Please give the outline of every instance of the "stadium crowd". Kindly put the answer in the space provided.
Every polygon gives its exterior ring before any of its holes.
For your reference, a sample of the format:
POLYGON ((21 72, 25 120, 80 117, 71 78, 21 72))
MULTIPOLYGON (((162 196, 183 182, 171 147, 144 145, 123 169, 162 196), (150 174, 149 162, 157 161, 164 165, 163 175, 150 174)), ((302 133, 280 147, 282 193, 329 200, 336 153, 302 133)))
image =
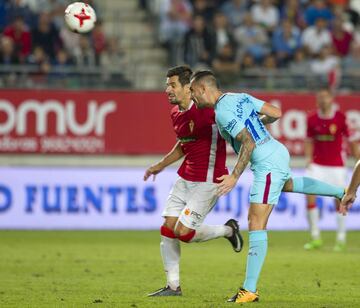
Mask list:
POLYGON ((281 68, 285 68, 298 75, 311 73, 331 83, 336 83, 341 71, 351 74, 358 74, 360 66, 360 1, 342 0, 191 0, 150 0, 141 2, 156 14, 159 25, 159 41, 169 50, 169 65, 185 62, 193 67, 211 67, 218 75, 232 78, 244 72, 259 72, 281 68))
POLYGON ((89 35, 81 35, 71 32, 64 23, 64 12, 67 5, 73 1, 59 0, 2 0, 0 4, 0 65, 2 86, 10 86, 21 81, 21 75, 19 71, 9 74, 8 66, 20 65, 31 75, 31 79, 26 73, 26 83, 33 85, 57 83, 64 84, 71 80, 69 71, 73 77, 77 67, 83 70, 99 67, 103 69, 108 69, 109 74, 102 75, 106 81, 110 81, 112 71, 121 71, 119 66, 122 55, 117 37, 106 37, 101 19, 101 13, 96 7, 94 1, 87 1, 97 12, 98 20, 95 27, 89 35))

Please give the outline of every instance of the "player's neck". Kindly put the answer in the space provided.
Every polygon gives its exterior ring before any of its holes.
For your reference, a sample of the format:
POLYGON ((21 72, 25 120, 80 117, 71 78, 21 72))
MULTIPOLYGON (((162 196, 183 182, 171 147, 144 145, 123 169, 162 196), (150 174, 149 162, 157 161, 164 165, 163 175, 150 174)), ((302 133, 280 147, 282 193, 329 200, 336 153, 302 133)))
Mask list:
POLYGON ((214 105, 218 102, 219 98, 224 94, 219 90, 218 90, 214 92, 213 97, 214 105))
POLYGON ((180 110, 183 111, 188 110, 190 106, 191 102, 191 99, 187 99, 185 100, 180 102, 179 105, 178 104, 180 110))

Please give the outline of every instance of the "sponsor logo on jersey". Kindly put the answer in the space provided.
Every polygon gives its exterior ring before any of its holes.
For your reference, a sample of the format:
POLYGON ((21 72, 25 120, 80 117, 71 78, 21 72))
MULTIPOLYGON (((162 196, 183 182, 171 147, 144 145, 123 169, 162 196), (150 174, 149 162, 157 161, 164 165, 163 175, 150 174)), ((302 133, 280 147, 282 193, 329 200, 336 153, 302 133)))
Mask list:
POLYGON ((194 129, 194 125, 195 125, 193 120, 192 119, 189 123, 189 128, 191 133, 192 133, 194 129))
POLYGON ((334 135, 336 133, 337 129, 337 128, 336 124, 331 124, 329 128, 331 134, 334 135))
POLYGON ((185 215, 188 216, 189 216, 191 212, 189 208, 186 208, 184 212, 185 215))
POLYGON ((226 131, 230 133, 233 129, 237 123, 238 122, 234 119, 233 119, 229 122, 228 123, 225 127, 224 127, 226 131))

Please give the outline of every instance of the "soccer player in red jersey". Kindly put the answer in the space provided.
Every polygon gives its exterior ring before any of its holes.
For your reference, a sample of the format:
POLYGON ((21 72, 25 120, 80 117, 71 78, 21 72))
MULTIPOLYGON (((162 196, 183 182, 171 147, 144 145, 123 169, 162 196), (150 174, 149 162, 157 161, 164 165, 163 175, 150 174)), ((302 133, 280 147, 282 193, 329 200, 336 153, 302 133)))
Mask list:
MULTIPOLYGON (((307 139, 305 143, 305 153, 308 163, 308 167, 307 172, 310 177, 327 182, 334 185, 345 187, 346 179, 345 157, 343 147, 343 143, 344 139, 348 139, 352 155, 358 158, 359 154, 356 143, 349 137, 349 133, 345 115, 337 109, 331 92, 327 89, 321 89, 317 94, 317 104, 318 110, 307 118, 307 139)), ((316 196, 312 195, 307 195, 307 203, 308 217, 311 235, 311 241, 305 244, 304 248, 308 250, 316 249, 322 247, 322 242, 318 225, 319 213, 316 203, 316 196)), ((336 242, 334 249, 336 251, 341 251, 345 249, 346 235, 345 216, 337 212, 337 222, 338 226, 336 242)), ((339 201, 335 200, 337 208, 339 208, 339 201)))
POLYGON ((166 91, 170 103, 174 106, 171 111, 171 117, 175 133, 178 140, 173 149, 158 162, 147 169, 144 175, 145 182, 151 175, 155 176, 168 166, 182 158, 183 162, 178 170, 179 177, 170 193, 164 210, 162 214, 165 220, 160 230, 161 236, 160 250, 167 279, 167 285, 148 296, 173 296, 182 295, 179 276, 180 242, 202 242, 221 237, 227 238, 236 252, 240 252, 243 242, 237 221, 232 218, 223 225, 204 225, 203 222, 207 214, 211 211, 217 200, 217 178, 229 173, 226 167, 226 148, 224 139, 220 136, 215 121, 214 110, 209 108, 203 109, 197 109, 191 98, 190 87, 191 69, 186 66, 178 66, 169 70, 167 74, 166 91))

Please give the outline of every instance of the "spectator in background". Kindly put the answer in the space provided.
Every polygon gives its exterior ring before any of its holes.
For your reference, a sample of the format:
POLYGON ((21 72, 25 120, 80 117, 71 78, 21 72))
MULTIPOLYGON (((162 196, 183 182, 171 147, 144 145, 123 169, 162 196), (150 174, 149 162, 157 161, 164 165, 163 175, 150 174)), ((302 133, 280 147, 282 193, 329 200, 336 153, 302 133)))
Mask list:
POLYGON ((312 73, 318 76, 322 84, 326 84, 329 87, 334 87, 338 85, 340 74, 340 65, 339 58, 333 54, 332 47, 330 46, 324 46, 321 50, 317 58, 311 61, 310 69, 312 73))
POLYGON ((239 72, 240 64, 236 61, 235 52, 232 45, 230 43, 226 43, 222 48, 216 55, 213 61, 212 66, 214 72, 218 75, 220 80, 221 80, 222 84, 229 84, 234 81, 234 79, 239 72))
POLYGON ((273 71, 277 69, 277 63, 275 55, 271 54, 267 54, 264 59, 262 65, 262 67, 266 69, 266 72, 270 71, 268 70, 273 70, 273 71))
POLYGON ((353 43, 350 49, 350 53, 344 58, 343 63, 343 68, 346 73, 353 75, 360 76, 360 44, 358 43, 353 43))
POLYGON ((2 32, 7 24, 7 18, 6 5, 5 1, 0 1, 0 32, 2 32))
POLYGON ((235 52, 232 45, 230 43, 226 43, 216 55, 212 64, 212 66, 215 72, 220 75, 231 74, 237 74, 239 71, 240 66, 238 62, 236 61, 235 52))
POLYGON ((206 27, 205 19, 200 15, 195 15, 193 21, 193 26, 185 36, 184 43, 184 58, 185 62, 192 67, 195 67, 202 64, 210 66, 215 53, 215 46, 214 42, 215 38, 208 30, 206 27))
POLYGON ((234 32, 234 36, 238 47, 237 54, 238 58, 242 59, 243 55, 247 53, 253 57, 256 62, 261 62, 265 55, 269 52, 268 43, 268 38, 263 28, 256 24, 254 22, 250 13, 246 13, 244 17, 244 24, 241 26, 236 28, 234 32))
POLYGON ((325 0, 313 0, 312 2, 305 11, 304 13, 304 17, 305 21, 308 26, 313 26, 319 18, 323 19, 327 21, 327 23, 331 22, 333 15, 325 0))
POLYGON ((214 12, 214 8, 209 6, 209 5, 208 1, 204 0, 195 0, 193 4, 193 15, 200 15, 205 19, 206 23, 211 23, 212 19, 213 21, 214 12))
POLYGON ((119 39, 116 37, 111 37, 107 40, 106 47, 106 48, 102 54, 101 52, 100 59, 100 64, 102 68, 106 71, 113 72, 118 72, 122 71, 124 59, 124 51, 121 49, 119 39))
POLYGON ((192 8, 188 0, 164 0, 161 7, 160 18, 160 30, 159 28, 160 42, 168 49, 169 55, 169 63, 171 66, 175 66, 179 60, 180 56, 179 51, 185 34, 190 28, 192 12, 192 8))
POLYGON ((52 22, 51 16, 47 12, 43 12, 39 14, 37 26, 32 30, 32 39, 33 45, 42 47, 46 54, 53 60, 55 57, 56 51, 62 47, 62 43, 60 39, 59 32, 56 28, 52 22))
POLYGON ((332 44, 331 34, 327 27, 327 21, 322 18, 318 18, 316 21, 314 26, 311 26, 305 29, 302 34, 302 43, 309 55, 317 55, 324 46, 328 46, 332 44))
POLYGON ((93 67, 96 65, 95 54, 95 53, 90 42, 89 37, 85 35, 81 35, 80 37, 79 46, 74 52, 74 56, 75 64, 80 67, 93 67))
POLYGON ((56 51, 56 55, 54 60, 52 61, 51 80, 51 81, 56 83, 59 86, 67 86, 67 79, 69 76, 67 69, 68 68, 74 64, 73 60, 72 59, 68 53, 64 49, 60 49, 56 51))
POLYGON ((240 68, 241 72, 247 73, 252 70, 257 69, 257 66, 254 59, 250 54, 247 53, 243 55, 242 60, 240 66, 240 68))
POLYGON ((31 54, 28 58, 28 64, 33 65, 36 69, 34 73, 32 73, 31 77, 33 85, 42 85, 47 82, 47 78, 51 68, 48 57, 43 48, 39 46, 35 46, 32 53, 31 54))
POLYGON ((18 64, 19 60, 14 51, 14 42, 10 37, 2 36, 0 40, 0 65, 7 65, 18 64))
POLYGON ((245 12, 246 14, 248 4, 248 0, 230 0, 227 2, 225 2, 221 8, 222 13, 226 16, 228 20, 230 25, 234 28, 241 25, 243 23, 243 19, 245 12))
POLYGON ((91 33, 92 43, 94 48, 96 64, 99 65, 100 63, 100 58, 106 47, 106 38, 105 33, 103 29, 103 25, 101 20, 97 21, 94 28, 91 33))
POLYGON ((73 32, 69 30, 67 26, 64 26, 60 31, 59 36, 63 44, 63 46, 69 55, 74 56, 74 51, 78 49, 79 47, 79 43, 81 35, 73 32))
POLYGON ((272 4, 272 0, 261 0, 251 8, 251 12, 254 22, 259 24, 263 26, 267 33, 271 34, 275 27, 277 27, 279 23, 279 12, 277 8, 272 4))
POLYGON ((220 52, 223 48, 225 45, 230 44, 234 49, 236 45, 236 43, 233 34, 230 27, 229 26, 228 21, 226 17, 223 13, 219 12, 217 12, 214 17, 213 25, 215 37, 215 44, 216 52, 220 52))
POLYGON ((303 14, 303 10, 299 1, 297 0, 286 0, 280 11, 280 18, 281 20, 285 20, 285 19, 289 20, 295 25, 301 29, 305 28, 305 23, 303 14))
POLYGON ((334 19, 331 34, 333 46, 337 55, 341 57, 345 56, 349 53, 350 47, 353 37, 351 33, 344 30, 343 23, 342 19, 338 18, 335 18, 337 19, 334 19))
POLYGON ((293 57, 297 49, 301 48, 301 35, 300 30, 296 27, 288 20, 284 20, 279 28, 274 31, 272 39, 272 49, 275 54, 278 63, 282 66, 286 65, 293 57))
POLYGON ((302 76, 306 76, 310 70, 310 61, 306 56, 306 55, 305 51, 301 48, 297 50, 296 49, 294 56, 293 61, 290 62, 288 67, 292 75, 296 76, 295 78, 302 76))
POLYGON ((27 25, 26 25, 22 16, 17 16, 11 24, 5 28, 3 34, 9 37, 14 41, 15 53, 18 58, 20 63, 24 63, 29 55, 31 51, 32 44, 31 39, 31 34, 27 25))
POLYGON ((29 25, 31 29, 35 24, 36 19, 33 12, 31 10, 25 0, 8 0, 5 5, 6 7, 6 24, 9 24, 20 15, 23 19, 25 24, 29 25))

